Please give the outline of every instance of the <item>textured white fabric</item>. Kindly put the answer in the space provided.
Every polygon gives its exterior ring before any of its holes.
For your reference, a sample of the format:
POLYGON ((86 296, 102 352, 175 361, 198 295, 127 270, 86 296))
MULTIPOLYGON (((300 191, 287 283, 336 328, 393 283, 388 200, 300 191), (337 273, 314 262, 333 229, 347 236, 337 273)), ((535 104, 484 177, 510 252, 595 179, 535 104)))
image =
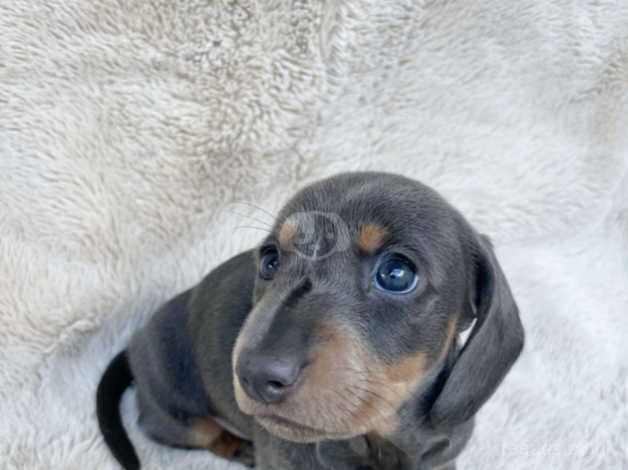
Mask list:
MULTIPOLYGON (((0 0, 0 467, 26 469, 116 468, 97 431, 93 392, 107 362, 158 304, 195 282, 221 260, 255 243, 281 203, 304 183, 344 170, 367 169, 389 170, 417 178, 441 191, 481 230, 492 237, 519 304, 528 338, 524 354, 495 396, 481 411, 473 440, 459 460, 462 469, 627 469, 628 415, 628 172, 628 3, 622 0, 476 0, 184 1, 0 0)), ((129 393, 123 402, 124 417, 145 468, 228 468, 206 452, 173 450, 147 441, 135 426, 136 409, 129 393)))

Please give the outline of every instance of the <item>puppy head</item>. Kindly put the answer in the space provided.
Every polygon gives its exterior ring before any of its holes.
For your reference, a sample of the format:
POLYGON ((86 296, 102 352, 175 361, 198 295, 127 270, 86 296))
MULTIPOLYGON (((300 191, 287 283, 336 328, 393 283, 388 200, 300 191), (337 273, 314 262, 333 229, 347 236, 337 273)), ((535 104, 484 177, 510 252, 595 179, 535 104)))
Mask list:
POLYGON ((478 236, 460 215, 435 192, 413 180, 383 173, 355 173, 340 175, 309 186, 296 195, 279 214, 272 232, 257 249, 258 276, 254 291, 254 306, 237 339, 233 354, 235 396, 239 407, 272 433, 288 440, 303 442, 347 438, 373 431, 386 436, 395 431, 397 409, 417 391, 426 376, 441 365, 459 331, 465 330, 476 317, 476 327, 433 406, 432 417, 437 424, 460 422, 471 416, 493 392, 520 351, 523 335, 514 301, 488 244, 478 236))

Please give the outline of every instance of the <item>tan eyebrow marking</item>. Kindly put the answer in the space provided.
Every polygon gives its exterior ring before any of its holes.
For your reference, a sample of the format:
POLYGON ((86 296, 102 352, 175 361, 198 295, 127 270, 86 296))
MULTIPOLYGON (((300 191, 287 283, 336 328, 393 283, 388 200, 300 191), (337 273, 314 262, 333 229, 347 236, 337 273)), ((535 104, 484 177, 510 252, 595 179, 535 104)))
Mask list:
POLYGON ((371 254, 375 252, 383 246, 384 244, 390 237, 388 230, 383 226, 379 224, 366 224, 360 231, 357 238, 358 247, 364 252, 371 254))
POLYGON ((282 225, 279 234, 278 239, 281 247, 287 248, 291 245, 295 236, 297 232, 298 227, 296 221, 292 218, 287 218, 282 225))

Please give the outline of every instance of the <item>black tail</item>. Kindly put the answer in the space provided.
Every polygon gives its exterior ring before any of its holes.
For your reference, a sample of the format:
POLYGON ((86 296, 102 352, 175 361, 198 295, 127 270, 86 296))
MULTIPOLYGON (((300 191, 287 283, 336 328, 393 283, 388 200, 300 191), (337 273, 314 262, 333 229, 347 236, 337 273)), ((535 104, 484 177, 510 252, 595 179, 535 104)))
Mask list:
POLYGON ((97 415, 100 429, 106 443, 114 456, 125 470, 136 470, 140 468, 140 462, 123 426, 120 414, 119 403, 125 390, 129 386, 133 379, 125 351, 122 351, 113 359, 107 368, 98 386, 96 399, 97 407, 97 415))

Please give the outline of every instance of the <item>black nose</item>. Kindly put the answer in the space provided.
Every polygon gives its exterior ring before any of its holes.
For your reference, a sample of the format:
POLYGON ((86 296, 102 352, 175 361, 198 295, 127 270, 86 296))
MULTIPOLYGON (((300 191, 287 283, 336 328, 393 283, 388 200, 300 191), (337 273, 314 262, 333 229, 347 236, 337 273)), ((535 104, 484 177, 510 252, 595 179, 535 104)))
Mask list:
POLYGON ((272 404, 277 404, 284 400, 294 388, 302 368, 300 362, 293 359, 247 353, 243 351, 240 355, 236 367, 236 373, 243 388, 249 397, 257 401, 272 404))

